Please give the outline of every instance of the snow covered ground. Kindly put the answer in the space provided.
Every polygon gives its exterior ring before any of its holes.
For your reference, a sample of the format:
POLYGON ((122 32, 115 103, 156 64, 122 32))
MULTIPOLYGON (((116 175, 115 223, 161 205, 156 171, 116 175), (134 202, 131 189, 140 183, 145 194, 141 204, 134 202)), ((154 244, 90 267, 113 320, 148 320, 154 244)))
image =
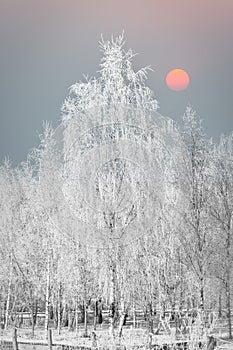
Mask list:
MULTIPOLYGON (((74 346, 79 346, 92 347, 92 342, 91 337, 85 338, 82 335, 83 331, 82 328, 77 336, 74 332, 70 332, 66 329, 63 329, 61 334, 59 336, 57 330, 53 330, 53 342, 54 344, 74 346)), ((144 329, 125 329, 121 340, 121 344, 125 345, 127 349, 133 346, 142 346, 149 347, 149 337, 147 331, 144 329)), ((33 343, 37 342, 47 344, 47 343, 44 339, 44 331, 40 329, 36 329, 34 338, 32 340, 30 333, 30 329, 18 329, 18 341, 21 342, 33 343)), ((223 332, 221 335, 217 334, 215 336, 217 339, 217 350, 233 350, 233 341, 229 341, 227 338, 227 332, 223 332)), ((111 339, 106 330, 96 330, 97 341, 97 345, 101 347, 114 345, 111 339)), ((175 343, 175 340, 173 336, 164 335, 152 336, 152 344, 156 344, 175 343)), ((11 340, 12 330, 8 330, 5 334, 1 334, 0 340, 11 340)), ((92 328, 89 329, 89 334, 91 334, 92 328)))

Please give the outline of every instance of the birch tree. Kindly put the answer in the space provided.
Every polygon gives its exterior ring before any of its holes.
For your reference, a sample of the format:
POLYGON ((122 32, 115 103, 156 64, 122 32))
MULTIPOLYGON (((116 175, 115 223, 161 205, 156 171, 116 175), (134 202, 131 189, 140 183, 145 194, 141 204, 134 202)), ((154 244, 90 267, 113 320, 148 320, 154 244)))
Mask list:
MULTIPOLYGON (((44 236, 43 240, 45 245, 46 258, 45 259, 46 263, 45 294, 45 338, 47 337, 47 333, 49 321, 49 311, 51 303, 53 273, 54 257, 56 254, 56 250, 59 249, 59 239, 54 238, 60 236, 56 234, 57 228, 54 222, 54 219, 61 210, 62 206, 61 201, 62 200, 59 189, 61 184, 61 170, 62 172, 61 160, 62 154, 59 154, 56 145, 56 140, 53 129, 47 122, 44 126, 43 134, 41 136, 41 142, 40 146, 36 151, 35 159, 36 163, 38 183, 43 211, 43 216, 44 236)), ((59 228, 58 231, 60 233, 59 228)))
MULTIPOLYGON (((93 239, 108 247, 107 251, 109 274, 110 333, 114 335, 114 324, 116 305, 117 263, 116 259, 118 248, 122 245, 127 244, 143 232, 152 218, 158 217, 161 205, 169 191, 164 186, 164 179, 167 165, 172 163, 180 146, 176 129, 170 121, 157 113, 157 102, 151 91, 145 84, 148 69, 144 68, 135 72, 132 66, 133 54, 131 50, 125 52, 123 36, 113 40, 100 43, 103 56, 100 66, 100 76, 72 86, 68 97, 63 104, 62 126, 63 130, 64 172, 62 191, 66 202, 73 213, 82 223, 78 228, 89 227, 90 234, 94 232, 93 239)), ((170 189, 174 182, 170 181, 170 189)))
POLYGON ((187 177, 187 185, 185 189, 189 203, 187 210, 184 214, 184 223, 180 237, 187 260, 186 260, 198 282, 199 295, 198 298, 201 309, 204 309, 205 303, 204 289, 205 285, 205 281, 208 274, 208 268, 212 253, 211 244, 211 232, 209 222, 209 214, 208 203, 211 186, 210 178, 208 173, 210 156, 208 144, 202 128, 201 121, 191 107, 188 107, 183 119, 184 123, 184 131, 183 136, 187 151, 186 168, 184 170, 187 177))
POLYGON ((31 316, 32 336, 34 336, 34 327, 36 323, 36 319, 38 308, 38 301, 42 295, 44 275, 45 268, 44 261, 44 244, 43 246, 45 232, 43 224, 44 222, 44 212, 43 207, 41 204, 37 180, 33 175, 33 169, 29 163, 23 163, 21 169, 17 171, 18 183, 18 187, 20 191, 21 199, 19 210, 19 217, 20 215, 19 225, 17 229, 17 236, 16 240, 17 248, 14 253, 14 262, 16 265, 16 270, 22 284, 24 292, 22 297, 25 301, 26 306, 30 312, 31 316))
POLYGON ((3 269, 4 272, 9 271, 5 274, 4 283, 2 286, 5 290, 5 298, 4 303, 6 306, 3 312, 4 324, 4 329, 7 330, 10 313, 11 301, 13 296, 12 293, 14 286, 15 273, 14 272, 14 255, 17 250, 17 246, 15 243, 17 238, 18 229, 20 224, 20 217, 19 213, 20 211, 21 199, 20 192, 17 179, 16 170, 12 168, 12 167, 9 161, 6 161, 1 167, 0 172, 0 176, 1 184, 0 188, 1 192, 1 201, 0 208, 1 214, 0 218, 1 222, 0 228, 1 232, 1 254, 3 261, 3 266, 5 266, 7 270, 3 269))
POLYGON ((218 238, 215 243, 219 245, 216 251, 216 262, 219 262, 217 267, 215 263, 215 274, 223 283, 226 295, 226 301, 228 324, 229 338, 232 338, 231 304, 232 294, 232 279, 233 249, 232 245, 233 235, 233 181, 233 135, 231 134, 228 136, 222 136, 219 143, 214 150, 212 173, 211 177, 214 184, 214 188, 212 200, 210 204, 211 206, 211 213, 215 223, 216 223, 216 229, 218 233, 218 238))

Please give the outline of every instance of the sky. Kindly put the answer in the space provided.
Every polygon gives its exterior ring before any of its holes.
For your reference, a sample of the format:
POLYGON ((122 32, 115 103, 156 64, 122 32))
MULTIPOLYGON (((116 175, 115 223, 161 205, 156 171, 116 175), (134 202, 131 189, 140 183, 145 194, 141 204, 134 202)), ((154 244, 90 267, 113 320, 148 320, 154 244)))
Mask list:
POLYGON ((98 43, 102 34, 105 40, 118 35, 124 30, 126 43, 125 48, 130 49, 139 54, 135 57, 135 69, 150 65, 153 70, 149 75, 147 84, 154 92, 159 104, 159 111, 162 115, 170 117, 179 123, 187 105, 191 104, 201 118, 208 137, 218 138, 222 133, 229 134, 233 129, 233 0, 70 0, 0 0, 0 163, 7 157, 16 165, 25 160, 29 150, 38 145, 43 121, 50 121, 54 127, 58 126, 61 117, 60 108, 72 84, 83 79, 83 73, 93 77, 99 69, 100 52, 98 43), (165 83, 166 74, 173 68, 183 68, 190 74, 190 85, 186 90, 178 92, 170 90, 165 83))

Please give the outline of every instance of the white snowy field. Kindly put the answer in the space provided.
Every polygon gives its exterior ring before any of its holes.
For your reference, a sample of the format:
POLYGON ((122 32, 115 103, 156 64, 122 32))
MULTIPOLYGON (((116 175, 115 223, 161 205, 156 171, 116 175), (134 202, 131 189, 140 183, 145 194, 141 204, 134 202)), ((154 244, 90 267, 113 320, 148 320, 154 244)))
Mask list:
MULTIPOLYGON (((52 330, 53 340, 53 344, 90 347, 92 346, 91 333, 94 327, 90 326, 88 330, 89 337, 83 337, 83 329, 80 327, 78 334, 67 329, 62 329, 60 336, 57 330, 52 330)), ((138 328, 139 329, 124 329, 120 344, 125 345, 127 349, 137 346, 148 348, 149 344, 149 336, 147 330, 138 328)), ((26 328, 22 328, 17 330, 18 336, 18 341, 32 344, 36 342, 43 344, 47 344, 47 342, 44 338, 44 330, 36 328, 34 337, 32 339, 30 329, 26 328)), ((216 350, 233 350, 233 340, 229 341, 227 331, 226 329, 221 331, 221 333, 217 332, 213 333, 213 335, 217 340, 216 350)), ((95 332, 97 337, 97 347, 115 346, 113 344, 118 342, 117 340, 113 341, 106 329, 100 329, 95 332)), ((152 345, 157 344, 162 346, 162 344, 175 344, 180 341, 174 339, 174 335, 161 334, 161 335, 152 336, 152 345)), ((10 329, 6 332, 1 332, 0 341, 5 340, 12 341, 12 329, 10 329)))

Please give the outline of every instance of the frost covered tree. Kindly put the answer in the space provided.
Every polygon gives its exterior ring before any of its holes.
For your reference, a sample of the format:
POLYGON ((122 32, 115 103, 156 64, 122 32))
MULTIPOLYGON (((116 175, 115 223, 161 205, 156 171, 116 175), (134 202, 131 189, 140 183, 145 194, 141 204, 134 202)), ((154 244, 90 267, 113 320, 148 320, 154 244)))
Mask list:
POLYGON ((211 259, 212 249, 211 243, 212 243, 210 222, 209 219, 209 198, 211 187, 211 182, 209 174, 210 148, 202 127, 201 121, 191 107, 188 107, 183 118, 184 126, 183 137, 186 147, 186 157, 184 170, 186 175, 186 181, 184 191, 186 192, 188 203, 187 209, 184 213, 184 224, 181 232, 180 239, 183 246, 187 264, 190 265, 192 271, 196 279, 197 299, 200 307, 204 309, 205 303, 205 285, 208 274, 209 263, 211 259))
POLYGON ((222 282, 226 293, 226 302, 229 334, 229 338, 232 338, 232 316, 231 312, 232 298, 232 285, 233 247, 232 243, 233 237, 232 231, 233 227, 233 135, 231 134, 228 136, 222 136, 219 143, 214 148, 212 172, 211 173, 211 179, 214 184, 212 200, 210 204, 211 208, 211 214, 215 223, 215 228, 219 235, 216 241, 218 248, 215 255, 215 276, 219 278, 222 282))
POLYGON ((5 177, 4 187, 1 186, 2 196, 6 201, 3 208, 6 211, 2 217, 4 220, 1 226, 3 231, 1 236, 4 244, 1 246, 6 248, 5 255, 6 262, 8 254, 10 261, 9 272, 9 277, 5 315, 5 328, 6 330, 10 314, 13 321, 15 313, 26 309, 31 313, 32 335, 34 332, 34 328, 37 311, 37 303, 41 295, 43 271, 43 252, 41 245, 43 230, 41 223, 41 211, 43 211, 35 180, 32 175, 32 170, 26 161, 20 168, 12 169, 8 164, 5 168, 5 177))
MULTIPOLYGON (((114 40, 100 43, 103 54, 100 66, 100 76, 80 83, 75 84, 71 87, 69 96, 64 103, 62 120, 64 161, 64 183, 62 189, 65 199, 74 215, 82 221, 92 235, 93 242, 101 247, 108 247, 107 262, 109 269, 109 277, 110 333, 113 334, 116 310, 117 279, 116 275, 118 268, 117 254, 123 245, 128 244, 142 234, 151 221, 159 217, 161 208, 169 201, 171 190, 180 185, 179 175, 175 174, 175 162, 180 151, 180 142, 177 131, 170 120, 164 118, 157 113, 157 102, 149 88, 145 84, 147 68, 135 72, 132 66, 133 54, 131 50, 125 52, 123 36, 114 40), (173 176, 168 176, 168 169, 174 172, 173 176), (166 176, 166 186, 164 180, 166 176)), ((174 209, 177 197, 170 206, 170 211, 174 209)))
POLYGON ((57 149, 57 142, 54 134, 55 132, 47 122, 44 126, 40 147, 37 149, 35 159, 35 165, 37 172, 38 186, 43 207, 44 245, 46 268, 46 274, 44 287, 45 303, 45 338, 47 337, 47 333, 49 321, 49 316, 51 305, 51 297, 53 289, 53 282, 56 270, 54 267, 56 258, 61 245, 61 235, 62 227, 59 228, 56 224, 56 218, 58 214, 62 212, 63 208, 62 203, 62 199, 59 189, 61 185, 61 179, 62 165, 61 161, 62 153, 60 154, 57 149))
POLYGON ((33 176, 32 168, 26 162, 18 173, 18 186, 20 190, 21 202, 19 210, 20 214, 20 224, 18 227, 18 234, 16 240, 17 249, 14 255, 14 263, 15 261, 17 275, 23 292, 20 299, 24 300, 25 308, 29 311, 31 316, 32 336, 34 336, 34 327, 36 323, 36 319, 38 310, 38 300, 43 296, 43 282, 45 269, 44 260, 44 246, 43 246, 45 230, 44 231, 43 220, 44 212, 42 204, 41 206, 40 195, 36 180, 33 176))
POLYGON ((0 219, 0 223, 1 254, 1 260, 2 264, 1 275, 1 315, 3 319, 3 326, 6 331, 9 319, 13 285, 14 277, 14 253, 16 248, 15 241, 19 218, 18 213, 20 198, 16 177, 15 170, 13 170, 9 161, 7 161, 0 167, 0 192, 1 196, 0 213, 1 211, 0 219))

